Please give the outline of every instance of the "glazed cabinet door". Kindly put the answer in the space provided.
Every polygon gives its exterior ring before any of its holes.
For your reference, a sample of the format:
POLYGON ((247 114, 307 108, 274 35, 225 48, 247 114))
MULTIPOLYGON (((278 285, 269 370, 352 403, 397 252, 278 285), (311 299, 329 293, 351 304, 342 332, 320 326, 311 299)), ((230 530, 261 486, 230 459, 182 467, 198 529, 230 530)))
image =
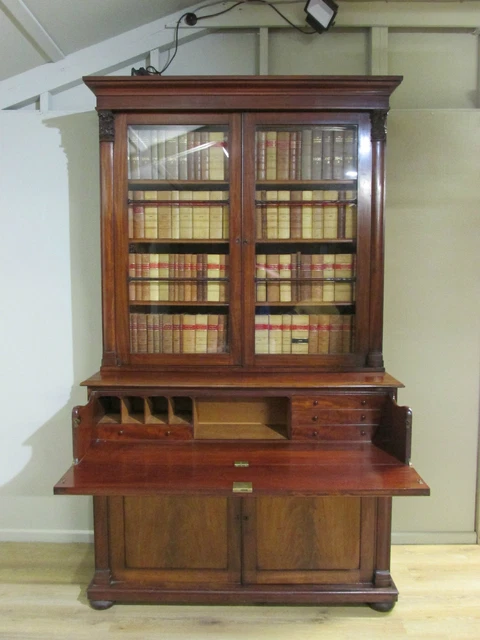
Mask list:
POLYGON ((251 584, 334 584, 362 582, 371 582, 373 578, 375 502, 373 498, 335 497, 258 497, 254 500, 246 500, 243 514, 244 536, 244 583, 251 584))
POLYGON ((370 208, 372 176, 370 122, 366 114, 332 113, 320 114, 248 114, 245 118, 245 165, 244 198, 246 245, 245 267, 246 313, 246 357, 249 362, 262 366, 316 366, 330 369, 365 366, 368 350, 368 322, 370 287, 370 208))
POLYGON ((219 497, 170 496, 117 497, 109 499, 109 521, 112 580, 128 581, 134 583, 202 585, 208 583, 214 585, 240 583, 240 549, 239 502, 231 499, 219 497))
POLYGON ((121 363, 136 365, 220 365, 239 363, 241 336, 239 331, 241 312, 240 280, 240 122, 238 116, 210 114, 195 115, 122 114, 117 117, 114 156, 115 196, 115 291, 115 299, 119 359, 121 363))

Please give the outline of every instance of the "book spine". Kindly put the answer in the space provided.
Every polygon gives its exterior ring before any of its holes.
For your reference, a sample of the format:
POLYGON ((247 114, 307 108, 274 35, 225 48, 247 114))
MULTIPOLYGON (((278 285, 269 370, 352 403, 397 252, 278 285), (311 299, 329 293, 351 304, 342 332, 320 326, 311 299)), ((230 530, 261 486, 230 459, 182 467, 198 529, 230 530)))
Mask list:
POLYGON ((160 283, 158 279, 159 277, 159 254, 149 254, 150 262, 150 276, 152 279, 150 283, 150 300, 154 301, 158 301, 160 298, 160 283))
POLYGON ((162 323, 163 332, 162 330, 163 343, 163 353, 169 354, 173 353, 173 314, 163 314, 162 323))
POLYGON ((194 212, 192 204, 193 198, 193 191, 181 191, 179 194, 180 198, 179 215, 179 239, 193 239, 193 218, 194 212))
POLYGON ((279 257, 279 267, 280 289, 280 302, 292 302, 292 275, 291 254, 281 254, 279 257))
POLYGON ((323 288, 323 302, 334 302, 334 283, 333 279, 335 276, 335 272, 334 268, 335 262, 335 255, 330 254, 326 254, 323 256, 324 266, 323 277, 330 280, 324 281, 323 288))
POLYGON ((322 179, 323 154, 323 129, 320 127, 314 127, 312 134, 312 148, 311 171, 311 180, 318 180, 322 179))
POLYGON ((266 131, 256 131, 256 176, 257 180, 262 181, 266 179, 266 131))
POLYGON ((128 160, 128 179, 140 179, 140 159, 139 144, 140 142, 137 131, 132 127, 128 127, 128 148, 127 152, 128 160))
POLYGON ((130 352, 134 354, 138 352, 138 313, 130 313, 130 352))
POLYGON ((145 237, 145 216, 144 205, 135 201, 140 201, 144 200, 144 191, 133 191, 133 238, 136 239, 141 239, 145 237))
POLYGON ((154 353, 162 353, 162 337, 161 316, 157 312, 154 316, 154 353))
POLYGON ((195 342, 195 353, 207 353, 207 343, 208 321, 208 315, 202 314, 197 314, 196 317, 195 342))
POLYGON ((256 254, 256 275, 257 279, 256 286, 256 302, 263 302, 267 300, 267 284, 265 280, 266 278, 266 270, 267 266, 266 261, 266 254, 256 254))
POLYGON ((322 179, 329 180, 333 178, 333 130, 329 129, 324 129, 323 132, 322 157, 322 179))
POLYGON ((158 177, 161 181, 166 179, 166 129, 157 129, 157 147, 158 169, 158 177))
POLYGON ((206 204, 208 197, 208 192, 200 191, 194 191, 192 194, 193 201, 192 216, 192 231, 194 239, 208 239, 210 231, 209 208, 206 204))
POLYGON ((268 335, 269 331, 269 316, 260 314, 255 316, 255 354, 268 354, 269 350, 269 339, 268 335))
POLYGON ((187 132, 178 135, 178 178, 181 180, 188 180, 188 172, 187 159, 188 155, 187 138, 187 132))
POLYGON ((282 317, 282 348, 281 353, 286 354, 290 354, 292 347, 292 316, 288 314, 284 314, 282 317))
POLYGON ((158 129, 155 127, 151 129, 151 157, 152 175, 152 179, 157 180, 159 177, 159 169, 158 146, 158 129))
POLYGON ((266 208, 266 239, 278 239, 278 191, 267 191, 266 194, 267 205, 266 208))
POLYGON ((308 354, 309 332, 309 315, 294 315, 292 318, 292 322, 291 329, 292 335, 291 339, 292 343, 292 354, 303 355, 308 354))
POLYGON ((282 353, 282 315, 273 314, 268 316, 269 329, 268 334, 268 352, 271 354, 278 354, 282 353))
POLYGON ((277 176, 277 131, 266 131, 266 180, 276 180, 277 176))
POLYGON ((154 351, 154 331, 153 314, 147 314, 147 353, 152 354, 154 351))
POLYGON ((160 280, 159 281, 159 294, 158 301, 169 301, 169 284, 167 279, 169 276, 169 254, 158 254, 158 272, 160 280))
POLYGON ((174 239, 180 239, 180 191, 175 190, 171 192, 171 198, 172 202, 171 209, 171 231, 172 229, 171 238, 174 239))
POLYGON ((172 239, 172 204, 171 206, 172 195, 172 191, 162 191, 158 193, 159 203, 157 209, 158 226, 157 231, 157 238, 162 239, 172 239))
POLYGON ((299 152, 299 137, 300 133, 296 131, 290 131, 289 134, 289 156, 288 177, 290 180, 294 180, 298 179, 299 175, 299 169, 301 173, 301 167, 299 167, 299 163, 301 160, 301 156, 299 152))
POLYGON ((312 157, 313 133, 312 129, 304 128, 301 133, 302 139, 301 168, 301 180, 312 180, 312 157))
POLYGON ((311 258, 312 262, 311 266, 312 286, 311 295, 312 301, 317 302, 323 302, 323 283, 321 280, 323 277, 323 270, 324 266, 323 261, 323 255, 312 255, 311 258))
POLYGON ((229 255, 221 254, 219 258, 220 268, 220 274, 221 282, 219 283, 220 295, 220 301, 224 302, 228 301, 229 297, 229 289, 228 285, 229 271, 229 255))
POLYGON ((290 208, 289 204, 290 196, 290 192, 282 190, 283 191, 278 191, 278 238, 281 239, 290 239, 290 208))
POLYGON ((207 254, 207 276, 208 280, 207 287, 207 301, 216 302, 220 302, 220 284, 219 280, 220 276, 220 254, 207 254))
POLYGON ((339 180, 344 177, 344 129, 338 129, 333 132, 333 146, 332 175, 333 179, 339 180))
POLYGON ((318 353, 318 334, 319 316, 316 314, 310 314, 309 319, 309 333, 308 354, 314 354, 318 353))
MULTIPOLYGON (((145 238, 156 238, 158 231, 158 222, 157 207, 156 203, 154 204, 146 204, 144 210, 145 238)), ((145 191, 144 199, 148 201, 157 201, 157 191, 145 191)))
POLYGON ((329 201, 324 205, 324 239, 333 239, 338 237, 338 191, 328 191, 328 197, 329 201))
MULTIPOLYGON (((136 255, 138 254, 133 253, 129 253, 128 272, 129 278, 136 278, 136 255)), ((136 301, 136 285, 135 281, 129 281, 129 301, 136 301)))
MULTIPOLYGON (((312 204, 304 204, 302 207, 302 238, 307 239, 311 239, 313 230, 313 208, 312 204)), ((307 203, 311 203, 313 199, 313 191, 307 190, 302 192, 302 200, 307 203)))
POLYGON ((227 316, 224 314, 219 314, 218 319, 218 334, 217 353, 226 353, 228 350, 228 331, 227 316))
POLYGON ((330 316, 325 314, 318 315, 318 343, 317 352, 320 354, 329 354, 330 330, 330 316))
POLYGON ((141 140, 140 155, 140 179, 152 179, 152 167, 151 144, 151 131, 148 129, 139 129, 138 133, 141 140))
POLYGON ((217 314, 209 314, 207 318, 207 353, 212 354, 217 353, 218 344, 218 340, 219 322, 217 314))
POLYGON ((356 130, 347 128, 345 131, 344 136, 344 150, 343 165, 344 177, 348 179, 357 178, 356 147, 356 130))
POLYGON ((226 156, 224 152, 226 143, 225 140, 225 135, 223 131, 211 131, 209 134, 208 144, 210 145, 208 148, 209 176, 209 180, 222 181, 226 180, 225 164, 226 160, 226 156))
POLYGON ((128 202, 127 211, 128 233, 128 238, 130 239, 134 238, 133 214, 133 203, 131 202, 133 199, 133 192, 128 190, 128 202))
POLYGON ((192 254, 187 253, 189 254, 185 254, 184 261, 184 279, 185 277, 184 286, 184 301, 188 302, 192 301, 192 254))
POLYGON ((269 254, 266 256, 267 278, 267 301, 272 302, 279 302, 280 300, 279 266, 279 254, 269 254))
POLYGON ((293 239, 298 239, 302 238, 302 205, 298 204, 302 199, 302 191, 291 191, 290 196, 291 203, 290 218, 291 226, 290 237, 293 239))
POLYGON ((288 180, 289 176, 290 146, 290 132, 286 131, 277 131, 277 145, 276 149, 277 153, 276 162, 276 179, 281 180, 288 180))
POLYGON ((181 314, 175 313, 173 316, 173 325, 172 329, 173 335, 173 353, 178 354, 182 353, 182 347, 181 324, 181 314))
POLYGON ((223 224, 224 206, 216 203, 224 198, 224 192, 220 191, 212 191, 207 195, 211 205, 208 207, 209 221, 209 229, 208 233, 210 239, 223 239, 223 224))
POLYGON ((329 354, 338 354, 343 352, 343 348, 342 344, 343 340, 342 330, 343 320, 341 315, 336 316, 332 315, 330 318, 330 335, 329 354))
POLYGON ((178 141, 178 135, 174 133, 170 137, 166 137, 165 144, 165 171, 166 173, 165 178, 168 180, 178 180, 179 174, 178 154, 179 150, 178 141))
POLYGON ((183 353, 191 354, 196 352, 196 316, 191 314, 183 314, 182 319, 183 348, 183 353))
POLYGON ((146 314, 142 313, 138 313, 137 316, 137 337, 138 335, 137 352, 140 353, 147 353, 147 321, 146 314))

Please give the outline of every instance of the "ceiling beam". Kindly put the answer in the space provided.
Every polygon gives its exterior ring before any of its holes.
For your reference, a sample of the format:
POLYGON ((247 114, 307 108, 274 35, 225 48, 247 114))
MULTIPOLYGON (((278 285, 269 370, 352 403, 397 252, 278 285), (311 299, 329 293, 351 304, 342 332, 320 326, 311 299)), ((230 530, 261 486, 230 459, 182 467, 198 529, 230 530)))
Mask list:
POLYGON ((0 0, 0 7, 16 28, 26 36, 32 43, 35 48, 40 51, 47 60, 54 62, 64 59, 65 55, 41 24, 22 0, 0 0))
MULTIPOLYGON (((173 45, 173 30, 165 28, 167 24, 175 23, 189 9, 185 9, 168 16, 124 33, 66 56, 63 60, 45 64, 0 82, 0 109, 10 108, 36 100, 43 93, 61 90, 81 83, 82 76, 93 74, 106 73, 127 63, 138 59, 157 48, 166 50, 173 45)), ((204 29, 183 31, 179 35, 178 44, 201 36, 208 31, 204 29)))
MULTIPOLYGON (((335 21, 335 28, 368 28, 375 27, 443 29, 475 29, 480 26, 480 2, 476 0, 466 2, 424 1, 414 2, 406 1, 402 2, 372 1, 350 1, 339 2, 339 9, 335 21)), ((212 18, 201 18, 215 12, 207 7, 193 12, 200 18, 194 28, 181 24, 180 31, 208 27, 212 29, 272 28, 287 28, 291 26, 268 6, 256 4, 254 2, 240 5, 227 12, 212 18)), ((304 3, 277 4, 281 12, 298 27, 311 30, 305 21, 304 3)), ((226 7, 236 4, 232 1, 224 3, 226 7)), ((172 29, 176 24, 172 22, 168 26, 172 29)))

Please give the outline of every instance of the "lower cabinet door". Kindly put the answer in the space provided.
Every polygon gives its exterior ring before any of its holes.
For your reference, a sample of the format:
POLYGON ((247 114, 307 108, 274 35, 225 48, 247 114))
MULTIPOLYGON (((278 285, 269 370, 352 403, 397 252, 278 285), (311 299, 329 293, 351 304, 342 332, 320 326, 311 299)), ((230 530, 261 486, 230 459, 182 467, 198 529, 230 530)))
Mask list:
POLYGON ((240 583, 241 575, 240 560, 241 556, 240 533, 240 504, 237 500, 221 497, 168 496, 133 496, 129 497, 113 497, 109 499, 109 529, 112 579, 131 582, 170 585, 219 585, 240 583))
POLYGON ((374 570, 375 532, 375 515, 376 503, 374 498, 342 497, 258 497, 252 500, 246 499, 243 510, 243 582, 247 584, 344 584, 372 582, 374 570))

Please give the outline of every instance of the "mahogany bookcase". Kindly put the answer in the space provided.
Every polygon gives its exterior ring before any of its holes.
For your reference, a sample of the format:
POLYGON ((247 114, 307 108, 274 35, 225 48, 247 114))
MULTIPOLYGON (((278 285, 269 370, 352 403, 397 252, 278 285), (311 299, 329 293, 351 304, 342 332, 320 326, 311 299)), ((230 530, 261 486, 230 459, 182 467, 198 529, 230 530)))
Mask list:
POLYGON ((87 593, 93 607, 101 609, 118 602, 236 603, 365 603, 382 612, 392 609, 398 594, 390 574, 391 507, 393 496, 429 495, 429 488, 410 465, 412 411, 396 403, 400 383, 385 372, 382 352, 385 141, 389 98, 401 77, 111 77, 86 77, 84 81, 96 95, 100 126, 103 357, 100 371, 87 380, 88 404, 73 409, 73 465, 54 487, 57 494, 94 496, 95 572, 87 593))

